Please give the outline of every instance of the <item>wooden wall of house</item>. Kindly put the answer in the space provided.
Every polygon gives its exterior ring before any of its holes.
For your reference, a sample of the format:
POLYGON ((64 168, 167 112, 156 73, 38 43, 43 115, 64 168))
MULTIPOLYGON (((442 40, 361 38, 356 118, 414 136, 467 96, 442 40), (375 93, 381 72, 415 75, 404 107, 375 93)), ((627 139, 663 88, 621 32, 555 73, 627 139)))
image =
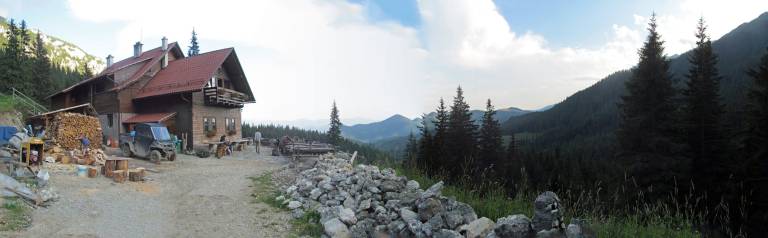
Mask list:
POLYGON ((195 146, 202 146, 204 142, 211 141, 218 141, 222 135, 226 135, 229 140, 242 138, 241 124, 242 122, 240 108, 230 108, 211 106, 205 105, 203 93, 199 91, 192 93, 192 129, 193 141, 195 146), (204 130, 203 117, 216 118, 216 132, 214 136, 208 137, 204 130), (227 117, 235 119, 235 134, 229 135, 226 131, 225 122, 227 117))
MULTIPOLYGON (((154 97, 142 99, 134 101, 136 113, 158 113, 177 112, 172 122, 169 122, 169 131, 181 138, 183 132, 191 136, 192 132, 192 97, 191 93, 183 93, 181 94, 177 94, 154 97)), ((187 140, 191 140, 191 138, 186 138, 187 140)))
POLYGON ((136 108, 134 108, 133 99, 139 92, 149 81, 160 69, 160 61, 156 61, 149 70, 136 81, 119 91, 117 96, 119 103, 119 108, 120 112, 136 112, 136 108))

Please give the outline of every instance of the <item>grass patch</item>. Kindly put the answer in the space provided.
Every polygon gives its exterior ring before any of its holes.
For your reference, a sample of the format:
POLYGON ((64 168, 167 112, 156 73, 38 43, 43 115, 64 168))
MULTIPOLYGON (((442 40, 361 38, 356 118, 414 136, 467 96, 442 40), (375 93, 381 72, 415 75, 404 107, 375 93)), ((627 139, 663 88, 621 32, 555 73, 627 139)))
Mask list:
POLYGON ((19 198, 9 198, 4 201, 0 213, 0 231, 15 231, 20 230, 29 226, 31 220, 29 216, 30 209, 23 203, 25 202, 19 200, 19 198))
MULTIPOLYGON (((596 200, 584 201, 592 198, 584 196, 585 198, 580 197, 574 201, 565 201, 565 222, 573 218, 579 218, 589 221, 591 229, 596 233, 597 237, 676 237, 684 238, 693 237, 702 237, 701 233, 693 229, 693 221, 698 217, 676 215, 674 211, 663 205, 652 205, 638 209, 638 214, 632 215, 609 214, 608 216, 602 215, 591 204, 595 204, 596 200)), ((522 188, 516 197, 510 199, 502 186, 493 183, 476 186, 466 182, 460 182, 459 184, 445 185, 442 191, 444 196, 453 197, 457 200, 468 204, 473 207, 479 217, 486 217, 495 220, 501 217, 517 214, 523 214, 532 219, 534 211, 533 204, 538 192, 522 188)), ((398 175, 402 175, 418 182, 425 189, 441 180, 429 177, 414 169, 388 163, 385 167, 394 167, 398 175)))
POLYGON ((255 198, 255 201, 267 204, 273 207, 282 209, 287 207, 281 201, 277 201, 276 197, 280 196, 280 192, 272 180, 272 174, 271 172, 265 173, 257 177, 250 177, 253 183, 254 193, 252 194, 255 198))
MULTIPOLYGON (((250 177, 253 183, 254 192, 253 195, 255 197, 254 202, 259 202, 284 211, 288 211, 287 205, 282 203, 282 201, 277 201, 277 197, 282 195, 280 191, 272 180, 272 172, 261 175, 257 177, 250 177)), ((320 219, 320 214, 315 211, 306 212, 301 218, 291 220, 291 237, 320 237, 324 232, 323 226, 319 223, 320 219)), ((260 213, 265 211, 256 211, 260 213)))
POLYGON ((17 104, 15 100, 10 96, 2 95, 0 95, 0 112, 4 112, 11 111, 15 110, 16 104, 17 104))
POLYGON ((303 237, 307 236, 312 237, 319 237, 324 234, 324 230, 323 226, 319 222, 321 217, 319 213, 315 211, 305 213, 301 218, 291 220, 292 230, 291 237, 303 237))

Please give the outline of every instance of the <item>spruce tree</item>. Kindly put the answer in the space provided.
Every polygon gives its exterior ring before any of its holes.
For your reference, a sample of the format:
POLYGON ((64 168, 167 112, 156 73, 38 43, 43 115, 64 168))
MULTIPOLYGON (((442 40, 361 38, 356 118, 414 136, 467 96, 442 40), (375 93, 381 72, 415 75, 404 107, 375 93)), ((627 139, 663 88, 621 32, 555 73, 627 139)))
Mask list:
POLYGON ((19 37, 19 31, 14 19, 10 19, 6 33, 6 43, 4 51, 2 66, 0 69, 0 85, 2 92, 9 92, 13 88, 18 86, 21 82, 22 74, 21 45, 19 37))
POLYGON ((486 105, 486 110, 483 116, 483 120, 480 128, 478 142, 479 147, 478 162, 479 169, 492 169, 499 171, 498 167, 501 166, 502 149, 501 126, 499 122, 494 117, 496 112, 489 98, 486 105))
POLYGON ((330 117, 330 126, 328 132, 328 137, 329 143, 335 146, 338 146, 342 140, 341 135, 341 128, 342 124, 339 118, 339 111, 336 105, 336 104, 335 100, 333 103, 331 112, 330 117))
POLYGON ((430 131, 428 126, 427 115, 423 115, 422 125, 419 127, 421 136, 419 143, 417 162, 416 166, 421 170, 427 174, 430 175, 436 174, 439 171, 435 169, 437 168, 433 162, 434 152, 434 148, 433 137, 430 131))
POLYGON ((748 101, 746 113, 746 135, 743 144, 744 156, 745 160, 742 164, 740 174, 747 179, 759 179, 764 177, 768 172, 768 51, 761 59, 760 64, 754 69, 749 70, 748 73, 753 79, 753 83, 748 94, 748 101))
POLYGON ((195 30, 193 28, 191 40, 191 44, 189 47, 188 52, 188 56, 194 56, 199 54, 199 47, 195 30))
POLYGON ((721 79, 717 68, 718 56, 713 52, 711 42, 706 32, 707 28, 702 17, 698 23, 696 35, 697 39, 697 47, 691 52, 689 57, 690 67, 687 76, 687 88, 683 90, 684 102, 684 122, 683 127, 688 156, 691 160, 691 171, 695 171, 693 178, 694 184, 699 187, 709 187, 710 192, 722 188, 715 183, 727 180, 728 172, 727 168, 728 164, 723 158, 726 145, 721 123, 723 110, 719 93, 719 83, 721 79))
POLYGON ((83 65, 82 73, 85 77, 86 79, 89 78, 93 77, 93 73, 87 61, 83 65))
POLYGON ((678 126, 674 116, 676 109, 673 99, 676 92, 672 85, 668 59, 665 57, 663 43, 657 29, 655 14, 651 17, 648 29, 649 33, 643 47, 639 52, 639 63, 633 70, 633 75, 625 84, 627 94, 621 97, 620 108, 620 121, 617 133, 619 148, 619 157, 628 164, 630 172, 641 189, 648 189, 647 197, 653 200, 665 196, 674 189, 674 180, 686 181, 684 177, 687 164, 679 156, 681 148, 677 140, 678 126))
POLYGON ((19 49, 19 63, 20 75, 16 84, 15 87, 27 95, 34 95, 38 93, 37 82, 34 82, 34 73, 33 68, 34 63, 29 55, 35 52, 30 52, 28 49, 31 44, 30 33, 27 27, 26 21, 22 20, 20 25, 18 29, 19 49))
POLYGON ((51 77, 51 66, 49 57, 43 41, 42 34, 38 30, 34 46, 34 53, 33 76, 34 81, 37 85, 37 89, 33 95, 38 101, 42 102, 47 95, 51 93, 53 88, 51 77))
POLYGON ((445 169, 444 159, 447 155, 446 142, 446 136, 448 125, 449 115, 447 110, 443 99, 441 98, 439 102, 439 105, 436 111, 436 116, 432 123, 434 126, 434 136, 432 140, 432 146, 431 150, 433 159, 431 164, 432 168, 431 169, 435 171, 441 171, 445 169))
POLYGON ((415 165, 418 152, 418 148, 419 146, 417 141, 413 133, 414 132, 411 132, 408 137, 407 143, 404 152, 404 156, 403 161, 404 161, 406 165, 411 166, 415 165))
POLYGON ((447 157, 449 160, 445 162, 449 168, 451 178, 455 179, 462 176, 465 168, 457 165, 469 165, 474 158, 474 154, 476 150, 476 126, 471 118, 469 106, 465 101, 462 88, 459 86, 455 97, 453 103, 450 108, 450 112, 448 122, 448 127, 446 133, 447 157))

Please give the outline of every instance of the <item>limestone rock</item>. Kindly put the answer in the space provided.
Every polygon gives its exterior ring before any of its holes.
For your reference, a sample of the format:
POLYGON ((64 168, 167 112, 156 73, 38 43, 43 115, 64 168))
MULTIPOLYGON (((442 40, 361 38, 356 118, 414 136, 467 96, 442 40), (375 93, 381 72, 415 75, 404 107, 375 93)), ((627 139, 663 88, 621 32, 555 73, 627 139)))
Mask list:
POLYGON ((452 230, 444 229, 442 229, 438 231, 434 233, 433 232, 433 237, 436 238, 463 238, 463 236, 457 232, 452 230))
POLYGON ((290 201, 287 206, 288 208, 292 210, 295 209, 300 208, 302 205, 302 203, 297 201, 290 201))
POLYGON ((342 221, 337 218, 335 218, 327 221, 323 223, 324 230, 326 234, 327 235, 333 238, 352 238, 351 233, 348 228, 342 221))
POLYGON ((494 229, 494 222, 488 218, 482 217, 468 224, 466 228, 466 238, 483 238, 494 229))
POLYGON ((432 198, 428 198, 419 203, 418 206, 418 215, 420 220, 422 221, 426 221, 430 219, 430 218, 443 211, 443 208, 441 203, 438 199, 432 198))
POLYGON ((566 238, 565 234, 564 234, 558 229, 551 229, 549 230, 543 230, 538 232, 535 237, 538 238, 566 238))
POLYGON ((495 236, 501 238, 526 238, 533 234, 533 231, 531 227, 531 220, 524 215, 513 215, 511 216, 499 218, 494 229, 495 236))
POLYGON ((347 224, 352 225, 357 223, 357 219, 355 215, 354 211, 348 208, 341 208, 339 212, 339 219, 343 222, 347 224))
POLYGON ((559 197, 554 192, 546 191, 538 196, 534 202, 534 206, 533 227, 536 232, 544 230, 549 230, 553 228, 563 229, 562 210, 559 197))
POLYGON ((430 187, 421 195, 421 199, 425 199, 427 198, 440 196, 443 187, 443 183, 441 180, 440 182, 436 183, 430 187))

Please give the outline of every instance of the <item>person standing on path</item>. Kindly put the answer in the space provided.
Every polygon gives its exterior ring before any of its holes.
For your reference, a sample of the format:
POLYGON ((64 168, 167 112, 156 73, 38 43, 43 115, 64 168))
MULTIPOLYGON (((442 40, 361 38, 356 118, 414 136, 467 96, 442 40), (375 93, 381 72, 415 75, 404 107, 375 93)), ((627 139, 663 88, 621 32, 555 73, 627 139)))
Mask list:
POLYGON ((256 144, 256 152, 259 153, 260 153, 260 141, 261 143, 262 136, 261 132, 257 132, 259 131, 255 132, 254 137, 256 144))
POLYGON ((90 142, 88 138, 85 134, 82 134, 80 138, 78 138, 81 142, 81 148, 84 155, 88 155, 87 154, 89 148, 90 142))

